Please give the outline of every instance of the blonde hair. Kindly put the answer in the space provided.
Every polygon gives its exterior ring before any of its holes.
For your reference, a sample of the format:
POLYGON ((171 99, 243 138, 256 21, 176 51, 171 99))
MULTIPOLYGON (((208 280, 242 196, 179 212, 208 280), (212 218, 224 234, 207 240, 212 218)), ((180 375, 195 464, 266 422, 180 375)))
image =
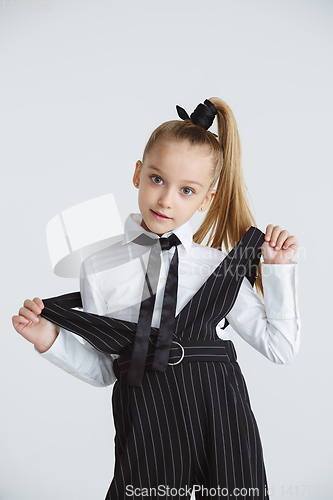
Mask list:
MULTIPOLYGON (((218 139, 210 132, 188 120, 181 121, 177 120, 169 121, 162 124, 152 133, 146 145, 143 155, 143 162, 146 155, 158 141, 163 140, 178 141, 188 141, 192 146, 208 147, 211 153, 213 166, 212 180, 209 190, 213 188, 217 181, 216 191, 205 218, 193 237, 193 241, 200 244, 208 234, 207 246, 220 249, 223 243, 227 253, 231 250, 245 233, 248 226, 257 226, 249 205, 249 194, 244 177, 241 159, 241 143, 235 118, 229 106, 221 99, 214 97, 209 99, 215 106, 217 110, 218 139)), ((262 282, 261 263, 259 262, 257 277, 255 284, 257 290, 262 297, 264 296, 262 282)))

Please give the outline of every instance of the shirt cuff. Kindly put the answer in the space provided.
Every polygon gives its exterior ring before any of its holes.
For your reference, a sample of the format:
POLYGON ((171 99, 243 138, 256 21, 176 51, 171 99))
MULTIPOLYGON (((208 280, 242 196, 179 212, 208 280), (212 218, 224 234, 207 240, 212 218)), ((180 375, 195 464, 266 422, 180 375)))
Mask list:
POLYGON ((292 261, 288 264, 261 264, 263 289, 264 289, 264 299, 267 317, 268 318, 293 319, 299 316, 298 311, 297 297, 298 279, 298 269, 297 262, 292 261))

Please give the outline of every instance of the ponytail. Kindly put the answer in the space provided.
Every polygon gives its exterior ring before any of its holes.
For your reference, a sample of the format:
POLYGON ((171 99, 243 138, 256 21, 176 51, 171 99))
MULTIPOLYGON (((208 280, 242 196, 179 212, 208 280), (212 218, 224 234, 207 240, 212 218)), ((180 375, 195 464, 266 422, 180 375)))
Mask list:
MULTIPOLYGON (((218 125, 218 140, 221 150, 221 160, 215 176, 215 183, 217 179, 216 193, 210 205, 205 218, 193 237, 193 241, 200 244, 210 231, 206 245, 221 250, 224 244, 227 254, 245 233, 248 226, 257 226, 249 204, 249 193, 244 178, 241 160, 241 143, 235 118, 229 106, 219 98, 214 97, 209 99, 215 106, 218 112, 216 117, 218 125)), ((257 290, 263 298, 264 295, 262 282, 261 263, 259 262, 257 277, 255 284, 257 290)))

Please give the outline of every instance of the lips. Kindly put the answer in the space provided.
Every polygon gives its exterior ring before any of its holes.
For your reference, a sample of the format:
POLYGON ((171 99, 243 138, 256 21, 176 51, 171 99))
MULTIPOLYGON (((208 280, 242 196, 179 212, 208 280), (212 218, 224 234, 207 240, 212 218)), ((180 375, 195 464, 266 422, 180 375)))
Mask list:
POLYGON ((156 211, 151 210, 153 213, 157 215, 166 219, 170 219, 170 217, 168 217, 161 213, 156 211))

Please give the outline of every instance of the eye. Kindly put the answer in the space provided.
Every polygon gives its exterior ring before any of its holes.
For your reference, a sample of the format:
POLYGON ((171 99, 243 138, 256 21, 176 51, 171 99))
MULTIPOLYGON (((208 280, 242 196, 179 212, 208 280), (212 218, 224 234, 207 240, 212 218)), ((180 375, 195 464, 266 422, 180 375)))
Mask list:
POLYGON ((192 193, 183 193, 186 194, 188 196, 190 194, 195 192, 190 188, 186 187, 182 189, 184 190, 188 190, 192 193))
POLYGON ((159 176, 155 175, 151 175, 153 176, 150 176, 155 184, 161 184, 159 182, 155 182, 154 179, 156 179, 156 178, 161 180, 162 182, 162 180, 159 176))

